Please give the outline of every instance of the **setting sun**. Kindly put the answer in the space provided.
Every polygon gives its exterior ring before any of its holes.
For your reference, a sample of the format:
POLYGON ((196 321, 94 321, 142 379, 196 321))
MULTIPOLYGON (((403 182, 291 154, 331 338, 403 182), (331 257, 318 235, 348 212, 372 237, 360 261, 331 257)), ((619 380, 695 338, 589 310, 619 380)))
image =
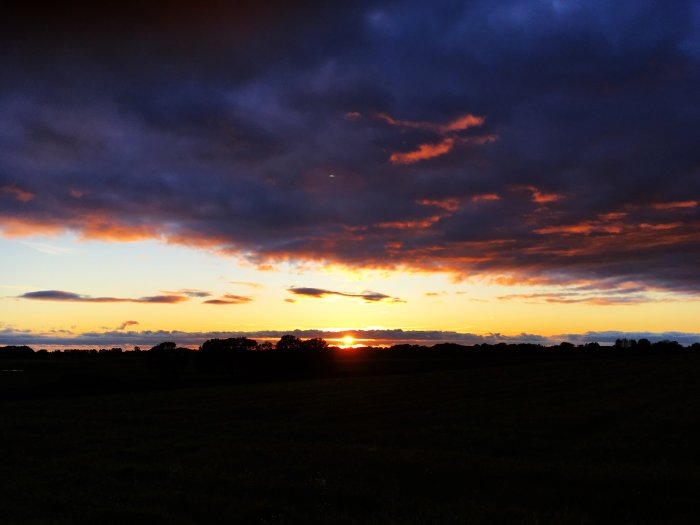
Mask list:
POLYGON ((350 347, 354 345, 355 343, 355 338, 349 335, 347 335, 343 337, 342 341, 344 346, 346 347, 350 347))

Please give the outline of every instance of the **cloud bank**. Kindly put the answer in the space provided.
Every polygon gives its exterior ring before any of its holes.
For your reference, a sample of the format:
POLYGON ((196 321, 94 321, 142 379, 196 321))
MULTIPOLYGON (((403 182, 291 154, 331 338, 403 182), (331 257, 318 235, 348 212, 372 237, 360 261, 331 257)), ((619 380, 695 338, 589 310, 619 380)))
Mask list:
MULTIPOLYGON (((700 130, 700 68, 699 7, 696 1, 602 2, 471 1, 461 2, 377 1, 342 5, 312 2, 301 7, 266 1, 255 7, 222 2, 123 4, 68 2, 36 12, 11 1, 0 24, 0 230, 8 237, 74 231, 84 238, 123 241, 152 238, 239 255, 259 265, 283 261, 320 261, 359 267, 397 268, 471 276, 507 276, 515 282, 635 284, 649 288, 700 294, 700 149, 696 146, 700 130)), ((93 301, 68 294, 55 300, 93 301)))

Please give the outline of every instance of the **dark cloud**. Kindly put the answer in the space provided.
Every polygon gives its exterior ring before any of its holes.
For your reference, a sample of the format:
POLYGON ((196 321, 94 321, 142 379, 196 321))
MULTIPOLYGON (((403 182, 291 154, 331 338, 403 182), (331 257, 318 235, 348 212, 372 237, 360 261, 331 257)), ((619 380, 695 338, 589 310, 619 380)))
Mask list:
POLYGON ((308 297, 321 298, 329 296, 337 296, 353 298, 359 298, 367 302, 374 302, 385 301, 393 303, 398 303, 405 302, 398 298, 393 297, 377 292, 367 291, 360 293, 349 293, 333 291, 324 289, 304 287, 293 287, 288 289, 288 291, 296 295, 304 296, 308 297))
POLYGON ((0 228, 15 236, 69 229, 86 238, 125 240, 152 238, 244 255, 255 263, 294 260, 329 261, 346 265, 508 276, 514 280, 577 284, 610 281, 700 293, 700 151, 696 144, 700 131, 700 47, 698 2, 534 2, 523 0, 424 3, 412 0, 292 5, 265 2, 256 7, 220 2, 109 6, 66 3, 43 10, 13 2, 0 23, 0 228))
POLYGON ((204 304, 219 305, 230 305, 245 304, 250 302, 253 300, 251 297, 229 294, 224 294, 221 298, 204 301, 204 304))
POLYGON ((95 303, 121 303, 125 302, 138 303, 165 304, 174 304, 189 300, 188 297, 181 295, 164 295, 150 296, 138 298, 95 297, 77 294, 72 292, 53 290, 28 292, 17 297, 21 299, 49 301, 78 302, 95 303))
POLYGON ((127 320, 129 321, 125 321, 116 329, 119 330, 124 330, 129 327, 132 326, 136 326, 140 324, 138 321, 132 320, 127 320))

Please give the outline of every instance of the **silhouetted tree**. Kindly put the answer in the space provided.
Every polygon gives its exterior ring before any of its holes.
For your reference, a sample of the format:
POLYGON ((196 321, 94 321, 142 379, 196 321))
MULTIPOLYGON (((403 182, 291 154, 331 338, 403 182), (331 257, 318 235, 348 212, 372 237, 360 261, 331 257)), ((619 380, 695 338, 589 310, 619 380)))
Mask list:
POLYGON ((146 360, 148 365, 154 370, 160 373, 164 373, 169 374, 178 373, 187 366, 190 359, 191 350, 186 348, 178 348, 175 342, 163 342, 151 348, 146 354, 146 360))
POLYGON ((313 338, 302 342, 301 348, 304 350, 317 351, 326 350, 328 347, 328 343, 324 339, 318 338, 313 338))
POLYGON ((683 350, 683 346, 676 341, 667 340, 663 340, 658 342, 653 345, 653 348, 665 351, 678 351, 683 350))
POLYGON ((0 347, 0 357, 25 357, 34 355, 34 350, 28 346, 7 346, 3 347, 0 347))
POLYGON ((164 342, 155 346, 150 349, 150 352, 164 352, 168 351, 175 350, 177 347, 176 343, 172 342, 164 342))
POLYGON ((243 351, 248 351, 258 349, 257 341, 244 337, 236 337, 238 338, 218 339, 213 339, 205 341, 200 348, 200 351, 205 352, 211 352, 216 353, 220 352, 243 351))
POLYGON ((636 347, 637 343, 637 341, 633 339, 622 338, 618 338, 615 342, 614 347, 617 349, 628 349, 636 347))
POLYGON ((291 351, 298 350, 302 349, 302 343, 301 339, 295 336, 291 335, 283 335, 276 345, 276 349, 284 351, 291 351))

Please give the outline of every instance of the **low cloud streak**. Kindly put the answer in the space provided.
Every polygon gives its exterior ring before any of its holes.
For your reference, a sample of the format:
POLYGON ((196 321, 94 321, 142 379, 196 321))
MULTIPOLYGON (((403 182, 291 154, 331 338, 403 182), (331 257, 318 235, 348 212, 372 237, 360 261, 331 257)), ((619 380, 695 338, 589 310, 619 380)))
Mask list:
POLYGON ((253 301, 252 297, 230 294, 226 294, 221 297, 222 298, 206 300, 203 304, 216 305, 234 305, 245 304, 253 301))
POLYGON ((188 297, 180 295, 160 295, 137 298, 95 297, 65 291, 55 290, 45 290, 43 291, 28 292, 16 297, 20 299, 43 301, 72 302, 93 303, 123 303, 128 302, 132 303, 155 304, 176 304, 182 302, 187 301, 188 297))
POLYGON ((296 295, 315 298, 322 298, 330 296, 336 296, 361 299, 369 303, 384 301, 392 303, 399 303, 406 302, 401 299, 389 296, 381 293, 369 291, 365 291, 361 293, 352 293, 333 291, 324 289, 305 287, 293 287, 288 289, 289 292, 296 295))

